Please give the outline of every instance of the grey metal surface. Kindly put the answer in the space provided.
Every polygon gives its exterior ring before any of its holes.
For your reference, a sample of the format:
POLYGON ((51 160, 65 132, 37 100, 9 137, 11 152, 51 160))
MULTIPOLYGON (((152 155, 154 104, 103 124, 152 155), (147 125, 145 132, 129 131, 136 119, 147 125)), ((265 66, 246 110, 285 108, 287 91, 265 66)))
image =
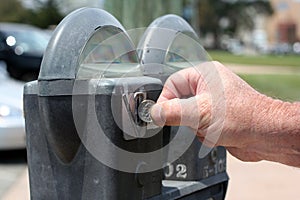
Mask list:
POLYGON ((149 199, 153 200, 164 199, 164 200, 173 199, 180 199, 196 193, 200 193, 198 200, 204 199, 205 200, 216 195, 220 195, 220 193, 224 196, 223 191, 210 192, 212 194, 208 197, 203 194, 201 198, 201 191, 208 189, 212 186, 225 183, 228 179, 228 177, 226 173, 222 173, 212 177, 208 178, 201 181, 178 181, 164 180, 162 184, 163 187, 162 194, 149 199))
POLYGON ((93 8, 83 8, 75 11, 68 15, 58 26, 54 32, 44 55, 38 80, 42 81, 43 80, 71 79, 75 79, 78 67, 78 59, 83 48, 85 44, 92 34, 96 29, 102 26, 109 25, 117 27, 121 30, 124 30, 123 26, 110 14, 104 10, 93 8))
MULTIPOLYGON (((27 83, 24 90, 24 102, 27 138, 27 147, 30 182, 31 199, 144 199, 160 193, 161 189, 162 171, 158 170, 151 173, 129 173, 116 170, 105 165, 92 154, 82 142, 80 136, 84 136, 85 130, 90 128, 89 124, 91 115, 87 105, 87 99, 95 99, 95 108, 99 122, 112 142, 124 148, 134 152, 147 151, 148 147, 159 148, 162 144, 161 134, 151 138, 126 141, 123 137, 124 133, 115 123, 112 112, 111 97, 120 98, 125 93, 133 92, 142 86, 146 92, 156 94, 153 98, 157 98, 162 86, 159 80, 148 77, 132 77, 120 79, 97 79, 75 80, 79 66, 78 60, 84 45, 98 27, 106 25, 114 26, 122 30, 122 26, 109 14, 104 11, 96 9, 80 9, 67 16, 56 30, 46 51, 38 81, 27 83), (73 118, 72 100, 74 96, 78 96, 76 105, 80 113, 79 122, 82 126, 78 129, 73 118), (154 144, 149 147, 148 143, 154 144)), ((120 158, 113 152, 106 150, 106 154, 118 161, 125 158, 120 158)), ((121 107, 117 107, 117 113, 122 114, 121 107)))
POLYGON ((63 80, 41 81, 33 81, 26 84, 26 87, 24 87, 24 94, 37 94, 40 96, 63 96, 74 95, 101 94, 112 94, 110 93, 120 94, 124 91, 124 87, 129 87, 126 91, 134 91, 141 86, 148 84, 148 90, 154 85, 163 85, 159 79, 155 79, 150 77, 145 77, 137 79, 136 77, 129 77, 125 79, 123 78, 114 78, 116 79, 108 78, 103 79, 75 80, 63 80), (113 90, 111 89, 113 85, 113 90))
MULTIPOLYGON (((80 123, 83 125, 81 130, 76 129, 72 113, 72 95, 56 96, 40 96, 37 94, 25 94, 25 113, 27 137, 27 145, 31 195, 32 199, 144 199, 160 193, 161 189, 162 171, 158 170, 150 173, 128 173, 119 171, 106 166, 101 161, 96 159, 93 155, 82 142, 78 135, 85 134, 84 130, 89 128, 90 114, 86 103, 87 99, 94 98, 96 103, 95 107, 98 120, 106 134, 115 145, 133 152, 146 152, 152 149, 160 148, 162 144, 162 135, 160 134, 154 137, 143 139, 138 139, 127 141, 123 138, 123 132, 115 123, 112 113, 112 109, 111 100, 114 87, 107 85, 107 90, 100 89, 96 95, 94 94, 79 95, 78 108, 81 115, 80 123), (99 93, 110 89, 111 93, 99 93)), ((108 151, 104 152, 111 157, 117 162, 126 158, 119 158, 115 152, 108 151)), ((157 85, 159 90, 153 91, 147 90, 152 96, 148 93, 149 98, 153 98, 157 98, 160 90, 161 86, 157 85), (155 97, 152 94, 156 93, 155 97)), ((120 116, 123 110, 119 110, 120 116)), ((116 80, 109 83, 114 84, 116 80)), ((32 87, 32 83, 28 85, 32 87)), ((102 87, 101 83, 98 86, 102 87)))

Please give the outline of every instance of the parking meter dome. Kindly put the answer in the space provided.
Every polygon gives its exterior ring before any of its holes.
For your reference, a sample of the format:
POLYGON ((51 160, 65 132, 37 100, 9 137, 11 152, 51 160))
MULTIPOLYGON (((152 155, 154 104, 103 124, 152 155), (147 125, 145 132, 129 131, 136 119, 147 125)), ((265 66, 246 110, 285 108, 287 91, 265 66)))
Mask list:
POLYGON ((191 26, 182 18, 176 15, 169 14, 158 18, 152 22, 145 32, 138 46, 139 57, 144 66, 144 75, 157 76, 166 77, 184 68, 191 67, 210 60, 208 53, 204 49, 201 44, 199 38, 191 26), (159 65, 152 66, 158 63, 159 65))
POLYGON ((83 50, 82 50, 84 46, 90 38, 93 33, 101 27, 112 26, 121 31, 125 32, 125 30, 118 20, 109 13, 103 10, 95 8, 82 8, 74 11, 62 20, 53 33, 51 38, 49 42, 42 61, 41 68, 38 80, 40 81, 63 80, 73 80, 76 78, 78 70, 78 59, 83 50))

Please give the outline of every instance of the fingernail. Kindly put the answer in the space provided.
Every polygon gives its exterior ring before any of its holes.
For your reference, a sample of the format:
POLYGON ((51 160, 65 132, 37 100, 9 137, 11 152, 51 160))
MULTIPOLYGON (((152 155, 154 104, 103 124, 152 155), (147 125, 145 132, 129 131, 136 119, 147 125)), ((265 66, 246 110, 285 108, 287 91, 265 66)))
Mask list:
POLYGON ((161 127, 164 126, 166 121, 162 106, 160 104, 156 104, 154 105, 153 105, 150 112, 152 120, 153 120, 154 124, 156 124, 156 125, 161 127))

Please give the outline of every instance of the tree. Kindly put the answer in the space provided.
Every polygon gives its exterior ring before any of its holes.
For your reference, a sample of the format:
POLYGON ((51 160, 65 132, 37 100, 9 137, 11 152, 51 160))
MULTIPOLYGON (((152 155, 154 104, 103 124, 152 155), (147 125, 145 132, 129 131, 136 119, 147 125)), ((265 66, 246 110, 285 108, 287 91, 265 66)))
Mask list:
POLYGON ((254 25, 254 18, 256 14, 271 15, 273 12, 270 2, 265 0, 203 0, 198 0, 200 28, 201 33, 205 35, 207 33, 213 33, 215 40, 215 48, 218 48, 220 43, 220 35, 223 33, 236 33, 238 28, 242 28, 248 30, 252 29, 254 25), (222 27, 222 21, 227 23, 222 27))
POLYGON ((43 28, 47 28, 51 25, 56 25, 61 21, 64 16, 61 14, 57 0, 34 0, 35 8, 30 9, 23 7, 22 3, 18 0, 1 0, 0 9, 0 21, 5 22, 12 22, 32 24, 39 27, 43 28))
POLYGON ((181 15, 182 9, 182 1, 180 0, 122 0, 106 0, 104 5, 105 9, 116 17, 124 26, 124 27, 128 29, 148 26, 154 19, 165 14, 171 14, 169 13, 181 15))
POLYGON ((23 5, 17 0, 1 0, 0 7, 0 21, 5 22, 23 22, 25 21, 24 16, 26 16, 27 9, 23 7, 23 5))
POLYGON ((42 28, 47 28, 51 25, 57 25, 63 18, 64 17, 59 8, 58 1, 54 0, 35 0, 36 9, 31 9, 28 13, 28 18, 31 24, 35 25, 42 28))

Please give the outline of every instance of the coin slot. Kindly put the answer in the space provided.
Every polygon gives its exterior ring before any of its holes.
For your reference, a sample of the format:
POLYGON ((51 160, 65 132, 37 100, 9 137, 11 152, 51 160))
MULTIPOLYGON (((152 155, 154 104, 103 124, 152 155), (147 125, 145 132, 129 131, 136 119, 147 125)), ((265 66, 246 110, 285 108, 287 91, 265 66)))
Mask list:
POLYGON ((134 109, 133 113, 134 115, 135 123, 140 126, 144 126, 148 125, 139 117, 139 108, 142 103, 146 98, 146 93, 142 92, 137 92, 135 93, 134 94, 134 109))
POLYGON ((138 108, 138 115, 141 120, 147 123, 152 123, 152 120, 150 112, 152 107, 155 103, 154 101, 150 100, 145 100, 141 102, 138 108))

